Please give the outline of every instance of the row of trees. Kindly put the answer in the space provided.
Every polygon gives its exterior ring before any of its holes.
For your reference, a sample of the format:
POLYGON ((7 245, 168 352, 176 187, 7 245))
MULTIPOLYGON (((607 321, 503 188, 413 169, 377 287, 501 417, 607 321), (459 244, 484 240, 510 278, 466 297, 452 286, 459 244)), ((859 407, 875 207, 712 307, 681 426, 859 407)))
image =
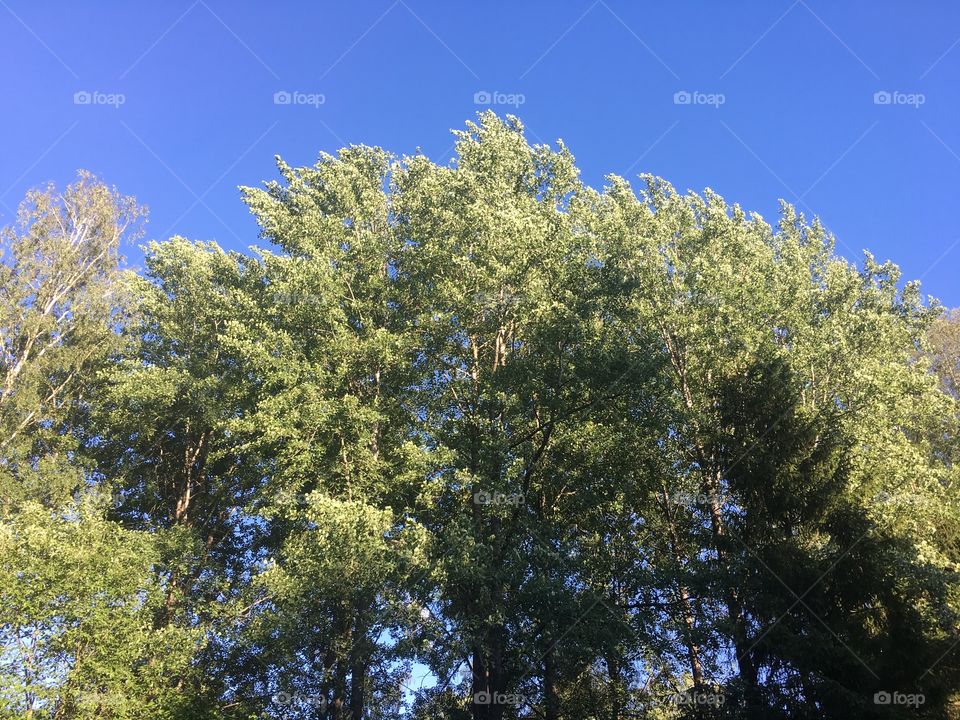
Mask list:
POLYGON ((960 683, 959 317, 922 300, 918 287, 867 254, 860 268, 834 255, 829 233, 785 204, 775 226, 713 194, 679 194, 663 180, 646 176, 639 191, 615 176, 601 193, 582 185, 569 151, 527 144, 519 121, 487 113, 458 134, 457 162, 441 167, 421 155, 397 159, 376 148, 350 147, 305 169, 277 162, 283 179, 242 193, 271 247, 242 254, 179 238, 148 245, 143 274, 121 270, 120 245, 141 233, 142 209, 86 174, 61 195, 51 188, 28 195, 16 226, 4 230, 0 293, 0 716, 35 718, 437 718, 512 719, 944 717, 955 711, 960 683))

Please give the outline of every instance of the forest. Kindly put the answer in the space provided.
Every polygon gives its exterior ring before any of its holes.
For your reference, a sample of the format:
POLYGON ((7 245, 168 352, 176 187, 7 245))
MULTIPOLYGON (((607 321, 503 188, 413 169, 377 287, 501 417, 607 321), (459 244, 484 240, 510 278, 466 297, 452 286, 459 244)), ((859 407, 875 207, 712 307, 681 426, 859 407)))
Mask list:
POLYGON ((855 262, 839 256, 824 225, 785 202, 772 222, 710 191, 680 193, 660 177, 609 177, 601 190, 584 185, 568 148, 530 143, 518 118, 486 112, 457 132, 455 161, 445 164, 356 144, 301 168, 277 159, 278 179, 240 188, 263 242, 242 253, 178 236, 145 245, 143 267, 132 270, 124 256, 146 237, 146 207, 82 170, 70 187, 42 186, 25 197, 0 245, 0 717, 37 719, 589 720, 959 718, 960 697, 960 317, 868 252, 855 262))

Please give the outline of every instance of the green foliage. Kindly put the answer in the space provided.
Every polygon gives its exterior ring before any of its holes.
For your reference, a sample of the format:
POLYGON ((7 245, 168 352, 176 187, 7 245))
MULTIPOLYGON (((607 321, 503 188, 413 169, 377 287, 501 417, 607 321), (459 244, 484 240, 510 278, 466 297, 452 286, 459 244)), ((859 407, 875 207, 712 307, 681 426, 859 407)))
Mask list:
POLYGON ((75 435, 97 374, 118 344, 113 327, 124 320, 126 284, 119 268, 121 242, 136 237, 144 212, 132 198, 123 197, 88 174, 81 172, 78 181, 59 194, 51 187, 29 193, 19 208, 17 225, 0 229, 0 428, 0 488, 5 507, 20 500, 39 499, 56 505, 83 483, 83 465, 76 456, 75 435))
POLYGON ((89 496, 54 513, 33 502, 26 503, 15 517, 0 525, 0 614, 4 651, 0 672, 0 716, 48 718, 174 718, 186 716, 190 700, 181 691, 176 679, 200 672, 190 661, 205 639, 199 629, 156 626, 153 619, 164 603, 163 580, 153 572, 158 552, 156 538, 148 533, 126 530, 104 518, 104 499, 89 496))
MULTIPOLYGON (((148 246, 145 275, 122 281, 113 264, 90 265, 89 279, 69 289, 66 335, 28 289, 45 277, 38 257, 64 241, 52 194, 32 196, 37 211, 6 241, 21 260, 3 265, 6 392, 0 400, 5 437, 1 636, 5 711, 38 717, 569 718, 945 717, 958 702, 960 581, 955 319, 867 253, 859 267, 834 255, 830 234, 785 204, 775 225, 709 192, 681 194, 660 178, 644 177, 638 190, 616 176, 600 191, 583 186, 569 150, 528 144, 520 121, 485 113, 457 134, 457 161, 446 166, 357 145, 298 169, 277 160, 281 180, 241 191, 271 248, 240 255, 178 237, 148 246), (924 697, 923 705, 874 702, 884 692, 924 697), (412 689, 411 677, 427 672, 436 684, 412 689)), ((73 192, 94 197, 102 246, 108 248, 136 209, 85 177, 73 192)))
POLYGON ((960 395, 960 310, 955 309, 939 317, 931 326, 928 337, 932 350, 932 363, 933 369, 939 377, 944 391, 956 398, 960 395))

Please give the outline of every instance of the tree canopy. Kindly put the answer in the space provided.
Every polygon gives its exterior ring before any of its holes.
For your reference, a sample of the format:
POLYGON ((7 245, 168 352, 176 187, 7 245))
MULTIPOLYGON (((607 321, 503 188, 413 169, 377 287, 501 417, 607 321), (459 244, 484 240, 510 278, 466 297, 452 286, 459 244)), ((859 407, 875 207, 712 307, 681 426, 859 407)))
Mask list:
POLYGON ((121 243, 141 236, 142 207, 86 173, 62 193, 48 187, 25 198, 17 224, 0 234, 0 718, 403 718, 595 720, 698 718, 960 718, 960 455, 958 397, 960 319, 868 253, 856 264, 835 254, 831 234, 784 202, 773 224, 710 191, 681 193, 660 177, 609 178, 601 191, 583 185, 569 149, 528 144, 520 120, 487 112, 456 133, 456 160, 446 165, 357 145, 298 169, 277 158, 280 179, 241 190, 268 246, 241 253, 179 237, 148 244, 141 275, 122 269, 121 243))

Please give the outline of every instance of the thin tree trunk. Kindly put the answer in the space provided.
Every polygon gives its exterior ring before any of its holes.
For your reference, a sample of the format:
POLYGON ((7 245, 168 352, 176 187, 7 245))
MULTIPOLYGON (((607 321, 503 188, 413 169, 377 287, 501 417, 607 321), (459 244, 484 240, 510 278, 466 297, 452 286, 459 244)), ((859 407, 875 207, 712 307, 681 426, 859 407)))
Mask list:
POLYGON ((352 720, 359 720, 363 717, 365 701, 365 689, 367 666, 367 649, 366 645, 367 637, 367 630, 364 611, 364 604, 361 598, 356 605, 356 617, 354 625, 353 640, 351 648, 350 716, 352 720))
POLYGON ((545 654, 544 663, 544 678, 545 714, 546 720, 559 720, 559 701, 557 693, 557 680, 555 650, 553 646, 545 654))
MULTIPOLYGON (((699 653, 699 648, 694 640, 695 619, 688 589, 685 583, 680 582, 678 591, 682 618, 686 632, 684 638, 694 683, 695 690, 700 693, 704 684, 704 678, 699 653)), ((682 564, 679 539, 673 513, 671 511, 669 494, 665 486, 663 492, 663 508, 668 522, 669 532, 669 542, 676 565, 679 574, 682 564)))
POLYGON ((610 720, 619 720, 621 712, 620 685, 621 681, 620 674, 620 663, 618 658, 612 653, 606 657, 607 670, 609 685, 611 689, 610 712, 610 720))
MULTIPOLYGON (((729 568, 727 549, 727 534, 721 511, 720 492, 720 473, 714 457, 700 441, 700 437, 694 437, 694 445, 698 456, 697 461, 703 472, 702 486, 707 493, 713 538, 720 567, 729 568)), ((750 694, 757 693, 758 673, 753 661, 748 640, 748 630, 742 604, 734 587, 728 586, 726 593, 726 601, 728 616, 732 626, 732 637, 737 655, 739 674, 746 683, 750 694)), ((661 323, 661 332, 680 384, 680 388, 687 408, 692 411, 695 407, 693 395, 687 380, 686 364, 683 350, 678 346, 668 328, 661 323)))
POLYGON ((351 666, 351 689, 350 706, 351 720, 361 720, 364 713, 365 697, 366 663, 362 661, 358 660, 351 666))
MULTIPOLYGON (((728 585, 726 592, 726 601, 729 619, 733 629, 733 639, 740 675, 747 685, 749 694, 755 695, 758 689, 758 672, 752 657, 752 648, 749 642, 747 623, 742 604, 735 587, 728 585)), ((706 473, 704 485, 708 493, 713 536, 718 558, 722 567, 729 568, 727 549, 727 535, 721 512, 719 493, 719 470, 716 475, 706 473)))
POLYGON ((485 720, 487 717, 488 706, 480 702, 477 702, 478 698, 488 695, 490 691, 487 675, 486 665, 481 643, 477 643, 474 648, 473 654, 472 671, 472 685, 471 708, 473 720, 485 720))

